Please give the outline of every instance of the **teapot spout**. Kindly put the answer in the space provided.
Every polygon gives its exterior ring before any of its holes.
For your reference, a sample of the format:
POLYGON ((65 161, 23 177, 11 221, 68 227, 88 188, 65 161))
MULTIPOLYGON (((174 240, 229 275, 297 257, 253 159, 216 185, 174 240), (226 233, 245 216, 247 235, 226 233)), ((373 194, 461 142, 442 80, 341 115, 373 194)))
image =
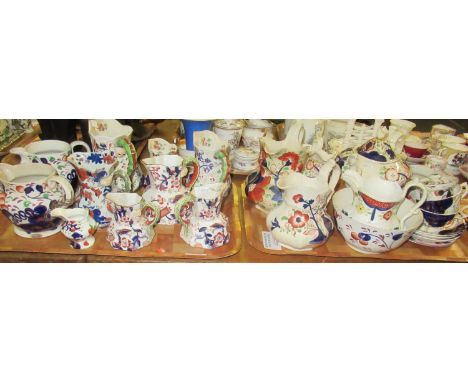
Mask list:
POLYGON ((54 217, 59 217, 63 219, 66 219, 67 217, 67 210, 63 208, 56 208, 51 211, 51 216, 54 217))
POLYGON ((345 183, 356 193, 362 188, 362 184, 363 180, 361 175, 357 172, 354 170, 347 170, 342 174, 342 178, 345 183))

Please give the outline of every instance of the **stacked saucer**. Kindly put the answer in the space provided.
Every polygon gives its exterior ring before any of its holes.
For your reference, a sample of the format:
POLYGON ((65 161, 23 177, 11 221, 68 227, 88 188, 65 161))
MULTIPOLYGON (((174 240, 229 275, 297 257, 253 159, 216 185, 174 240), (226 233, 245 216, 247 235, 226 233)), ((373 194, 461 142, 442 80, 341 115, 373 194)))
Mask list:
POLYGON ((463 233, 466 228, 465 219, 461 213, 457 213, 452 220, 441 227, 432 227, 427 223, 426 219, 421 227, 413 233, 410 239, 411 242, 421 245, 432 247, 447 247, 451 245, 462 236, 463 233))

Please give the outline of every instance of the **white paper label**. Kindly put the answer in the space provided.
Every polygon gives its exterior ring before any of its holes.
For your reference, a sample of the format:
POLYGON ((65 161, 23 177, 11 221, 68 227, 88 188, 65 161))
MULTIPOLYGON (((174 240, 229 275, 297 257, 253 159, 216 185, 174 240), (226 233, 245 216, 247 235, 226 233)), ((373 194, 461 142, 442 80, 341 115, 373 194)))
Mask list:
POLYGON ((280 244, 274 239, 271 233, 272 232, 264 231, 262 232, 263 244, 264 248, 268 249, 277 250, 281 250, 282 248, 280 244))

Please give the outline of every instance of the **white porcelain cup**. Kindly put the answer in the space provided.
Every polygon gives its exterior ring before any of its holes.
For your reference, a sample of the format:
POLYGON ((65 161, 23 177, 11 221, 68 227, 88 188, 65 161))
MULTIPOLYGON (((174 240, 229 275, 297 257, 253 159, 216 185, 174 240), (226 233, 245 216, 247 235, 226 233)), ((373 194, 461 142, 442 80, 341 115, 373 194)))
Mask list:
POLYGON ((430 154, 432 155, 427 155, 424 164, 425 165, 431 169, 438 172, 443 172, 445 169, 447 165, 447 159, 441 156, 437 155, 434 155, 430 154))

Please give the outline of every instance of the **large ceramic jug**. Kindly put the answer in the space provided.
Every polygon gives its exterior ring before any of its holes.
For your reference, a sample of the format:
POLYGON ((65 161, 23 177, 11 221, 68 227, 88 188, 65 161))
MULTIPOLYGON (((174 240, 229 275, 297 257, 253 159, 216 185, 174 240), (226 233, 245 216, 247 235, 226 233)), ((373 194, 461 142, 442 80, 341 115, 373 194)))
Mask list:
POLYGON ((230 164, 225 145, 221 139, 214 133, 210 131, 196 131, 194 135, 195 156, 198 162, 199 168, 199 172, 198 177, 195 183, 195 187, 212 184, 229 182, 230 178, 229 174, 230 168, 230 164))
POLYGON ((258 172, 252 174, 248 177, 245 191, 248 198, 255 203, 258 208, 264 211, 269 211, 282 203, 282 191, 278 186, 279 176, 284 173, 292 171, 302 171, 307 152, 307 146, 303 145, 304 131, 302 124, 298 123, 290 127, 287 137, 281 141, 276 141, 268 136, 261 139, 261 143, 260 168, 258 172))
POLYGON ((292 171, 281 175, 277 185, 283 192, 283 203, 268 213, 267 218, 267 224, 274 238, 285 247, 294 250, 309 250, 325 243, 331 234, 334 226, 331 217, 326 213, 326 208, 339 179, 339 169, 333 160, 322 167, 321 174, 312 179, 304 174, 292 171), (329 175, 333 170, 333 173, 329 179, 329 175))
POLYGON ((117 170, 118 164, 115 154, 112 150, 106 150, 101 152, 79 153, 73 153, 68 158, 69 162, 75 167, 78 175, 79 185, 76 197, 75 207, 89 209, 92 213, 94 220, 98 223, 101 228, 109 225, 113 214, 105 208, 106 204, 105 197, 108 193, 112 191, 115 179, 121 179, 120 183, 124 185, 124 191, 130 191, 131 187, 130 180, 127 174, 121 170, 117 170))
POLYGON ((151 243, 155 235, 154 226, 159 219, 159 209, 151 203, 145 202, 142 197, 135 193, 110 193, 106 195, 107 203, 107 210, 113 214, 113 218, 108 230, 107 240, 114 249, 129 251, 137 250, 151 243))
POLYGON ((176 209, 176 217, 182 223, 182 227, 180 235, 183 240, 191 246, 209 249, 213 249, 224 245, 228 243, 230 239, 230 232, 228 219, 221 211, 223 196, 228 186, 224 183, 218 183, 194 188, 190 195, 186 196, 176 209))
POLYGON ((15 226, 15 233, 20 236, 28 238, 40 238, 52 235, 60 231, 60 219, 51 216, 51 210, 58 207, 68 207, 73 201, 74 191, 67 179, 57 175, 55 170, 51 165, 41 164, 27 164, 11 165, 1 163, 0 168, 0 207, 3 213, 15 226))
POLYGON ((395 182, 385 180, 377 176, 364 177, 354 170, 349 170, 343 174, 342 178, 350 187, 354 193, 354 199, 352 202, 354 208, 352 217, 359 222, 385 229, 402 229, 406 220, 418 212, 421 205, 426 201, 427 195, 426 187, 422 184, 413 181, 407 182, 403 189, 395 182), (398 209, 404 200, 410 188, 416 188, 421 190, 421 198, 408 213, 400 219, 397 216, 398 209))
POLYGON ((76 147, 83 147, 87 153, 91 151, 87 143, 80 141, 75 141, 69 144, 66 142, 58 140, 44 140, 30 143, 23 147, 15 147, 10 150, 11 154, 19 155, 21 159, 21 164, 30 163, 40 163, 53 165, 59 175, 69 180, 73 187, 76 187, 77 183, 77 176, 74 167, 67 160, 67 156, 71 154, 76 147))
POLYGON ((121 170, 127 173, 130 177, 132 181, 132 189, 137 190, 141 183, 141 171, 138 165, 137 159, 137 153, 135 148, 131 141, 133 130, 130 126, 120 124, 117 120, 89 120, 89 133, 91 140, 93 150, 97 152, 105 150, 112 150, 116 156, 119 162, 117 170, 121 170))

